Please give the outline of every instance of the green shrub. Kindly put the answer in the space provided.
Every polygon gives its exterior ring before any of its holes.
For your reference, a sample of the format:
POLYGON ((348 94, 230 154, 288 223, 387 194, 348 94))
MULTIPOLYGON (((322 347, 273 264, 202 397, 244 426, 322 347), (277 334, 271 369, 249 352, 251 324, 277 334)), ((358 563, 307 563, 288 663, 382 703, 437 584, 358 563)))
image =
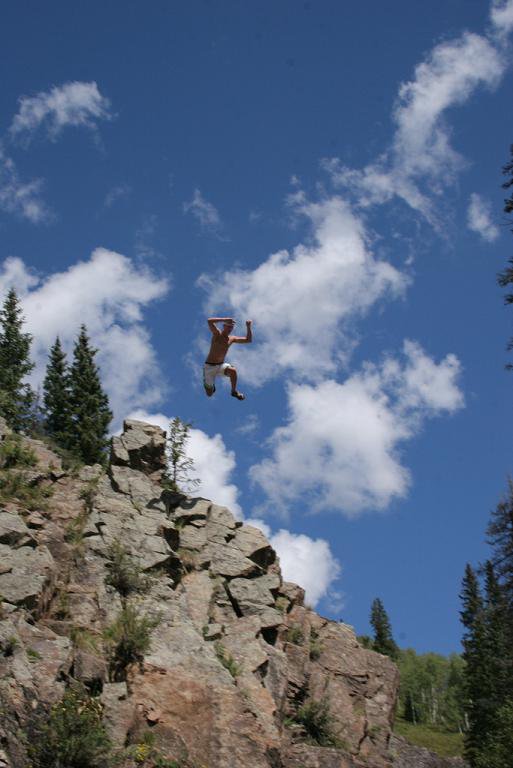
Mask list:
POLYGON ((158 748, 155 747, 155 737, 153 733, 147 731, 142 734, 140 742, 127 750, 137 765, 143 765, 149 768, 187 768, 184 762, 164 757, 158 748))
POLYGON ((20 472, 5 471, 0 471, 0 501, 17 501, 25 508, 31 511, 36 509, 40 510, 46 508, 46 501, 52 494, 52 489, 48 486, 30 485, 26 473, 20 472))
POLYGON ((222 644, 221 642, 217 641, 214 643, 214 647, 217 657, 221 663, 229 672, 234 679, 240 674, 240 666, 236 662, 233 657, 222 644))
POLYGON ((37 459, 36 455, 32 449, 23 446, 20 435, 7 435, 0 444, 0 468, 7 469, 14 467, 34 467, 37 463, 37 459))
POLYGON ((321 746, 329 746, 341 748, 346 748, 346 744, 341 740, 334 736, 332 731, 328 700, 324 699, 317 701, 312 699, 303 704, 298 710, 296 719, 304 728, 310 740, 321 746))
POLYGON ((33 732, 29 734, 31 744, 29 754, 33 768, 106 768, 110 762, 111 743, 102 724, 102 710, 99 700, 88 696, 84 688, 68 689, 61 701, 52 707, 48 716, 33 727, 33 732))
POLYGON ((30 647, 26 649, 26 653, 29 659, 29 661, 34 661, 41 660, 42 658, 41 654, 36 650, 30 647))
POLYGON ((88 629, 83 627, 75 626, 71 628, 70 634, 70 638, 75 648, 81 649, 90 652, 97 653, 99 650, 99 637, 88 629))
POLYGON ((310 633, 309 646, 309 658, 313 661, 318 660, 322 652, 323 648, 316 630, 312 628, 310 633))
POLYGON ((302 645, 304 640, 304 635, 302 630, 300 626, 294 625, 287 630, 286 638, 288 642, 297 645, 302 645))
POLYGON ((133 593, 148 591, 150 584, 149 579, 143 576, 140 568, 123 545, 118 541, 114 541, 109 547, 107 553, 108 561, 106 565, 108 569, 108 573, 104 580, 106 584, 115 588, 121 596, 126 598, 133 593))
POLYGON ((104 631, 104 638, 107 648, 112 679, 118 681, 126 678, 126 670, 130 664, 142 662, 151 645, 151 632, 159 624, 160 618, 139 615, 135 605, 126 605, 120 612, 113 624, 104 631))

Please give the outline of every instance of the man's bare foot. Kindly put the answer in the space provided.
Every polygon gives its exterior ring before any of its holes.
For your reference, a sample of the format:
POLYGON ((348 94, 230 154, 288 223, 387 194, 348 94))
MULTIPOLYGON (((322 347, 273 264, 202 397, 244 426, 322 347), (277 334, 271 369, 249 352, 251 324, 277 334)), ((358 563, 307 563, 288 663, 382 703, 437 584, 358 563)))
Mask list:
POLYGON ((232 390, 231 395, 239 400, 243 400, 245 399, 245 395, 240 392, 236 390, 232 390))

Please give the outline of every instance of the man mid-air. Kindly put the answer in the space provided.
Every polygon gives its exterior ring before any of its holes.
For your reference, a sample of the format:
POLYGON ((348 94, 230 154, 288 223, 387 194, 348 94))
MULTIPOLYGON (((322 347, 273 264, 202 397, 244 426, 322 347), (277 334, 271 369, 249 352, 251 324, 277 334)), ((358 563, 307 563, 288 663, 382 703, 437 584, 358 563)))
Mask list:
POLYGON ((246 320, 246 337, 241 337, 230 335, 235 325, 233 318, 215 318, 208 318, 208 325, 212 334, 210 350, 203 368, 203 382, 206 393, 210 398, 216 390, 215 385, 215 378, 223 374, 229 377, 231 384, 231 395, 239 400, 244 400, 246 396, 237 390, 237 370, 225 360, 229 347, 234 343, 244 344, 252 342, 252 320, 246 320), (217 323, 223 323, 222 332, 217 327, 217 323))

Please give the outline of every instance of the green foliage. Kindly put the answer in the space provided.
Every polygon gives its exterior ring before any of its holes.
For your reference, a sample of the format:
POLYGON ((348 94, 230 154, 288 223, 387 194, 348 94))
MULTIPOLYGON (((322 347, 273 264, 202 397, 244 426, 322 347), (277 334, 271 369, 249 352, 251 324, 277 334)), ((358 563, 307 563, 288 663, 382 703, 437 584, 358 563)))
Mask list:
POLYGON ((287 642, 297 645, 302 645, 304 641, 304 635, 302 630, 299 625, 294 625, 287 629, 286 638, 287 642))
POLYGON ((25 473, 18 471, 0 471, 0 501, 15 501, 29 511, 45 509, 47 500, 51 496, 52 490, 50 486, 42 486, 37 484, 31 485, 25 473))
POLYGON ((147 591, 150 585, 149 579, 143 576, 140 568, 129 553, 125 546, 118 541, 113 541, 109 547, 107 553, 108 561, 106 565, 108 573, 105 579, 105 583, 117 590, 122 597, 125 598, 134 593, 139 593, 147 591))
POLYGON ((373 646, 373 650, 382 654, 387 655, 393 659, 396 659, 398 655, 398 647, 393 638, 391 626, 387 613, 380 598, 375 598, 372 604, 370 622, 374 631, 373 646))
POLYGON ((476 768, 506 768, 512 764, 513 754, 513 699, 509 698, 497 709, 494 724, 487 734, 482 747, 476 757, 474 764, 476 768))
POLYGON ((30 334, 24 333, 22 329, 24 320, 15 289, 11 289, 8 293, 0 313, 0 416, 4 417, 11 428, 18 432, 27 428, 31 420, 31 412, 34 395, 30 387, 24 380, 34 367, 29 356, 32 338, 30 334))
POLYGON ((104 768, 109 765, 111 744, 101 720, 102 716, 101 704, 98 699, 89 697, 83 687, 67 690, 62 700, 51 708, 49 715, 35 726, 30 736, 29 754, 33 768, 104 768))
POLYGON ((464 656, 467 663, 465 678, 466 710, 468 721, 468 729, 465 735, 465 757, 472 768, 481 768, 499 765, 508 753, 510 762, 512 751, 511 692, 513 688, 513 565, 513 483, 509 480, 506 494, 492 513, 487 531, 488 541, 492 548, 491 558, 477 574, 468 564, 465 572, 461 595, 462 606, 461 617, 464 628, 463 642, 464 656))
POLYGON ((310 740, 319 745, 327 747, 329 746, 343 749, 347 746, 343 741, 334 736, 329 711, 329 703, 325 698, 318 701, 311 699, 303 704, 298 710, 295 720, 303 726, 310 740))
POLYGON ((30 647, 26 649, 26 653, 29 660, 30 661, 34 662, 35 661, 41 660, 42 658, 41 654, 35 649, 34 649, 30 647))
POLYGON ((199 485, 200 480, 191 476, 194 471, 194 462, 187 454, 187 445, 191 424, 183 422, 176 416, 170 423, 167 445, 169 460, 168 468, 164 480, 165 485, 168 489, 178 493, 182 492, 185 493, 189 492, 199 485))
POLYGON ((63 448, 67 448, 73 444, 73 426, 71 410, 70 387, 70 377, 65 354, 62 349, 59 337, 58 336, 50 352, 43 387, 43 399, 45 415, 45 427, 47 434, 51 437, 63 448))
POLYGON ((399 715, 412 724, 423 724, 453 732, 463 731, 465 719, 464 706, 464 675, 465 663, 461 657, 456 654, 446 657, 434 653, 418 654, 413 649, 399 650, 397 661, 400 672, 399 715))
POLYGON ((70 447, 86 464, 104 463, 105 457, 105 450, 107 446, 107 437, 108 427, 112 418, 107 395, 102 388, 98 368, 94 360, 97 350, 91 347, 86 327, 83 325, 75 345, 73 355, 73 362, 70 374, 70 403, 73 426, 73 431, 70 447))
POLYGON ((223 666, 226 668, 233 678, 236 678, 240 673, 240 667, 235 661, 233 657, 227 650, 219 640, 214 643, 214 647, 217 657, 223 666))
POLYGON ((113 623, 104 632, 104 640, 106 645, 109 661, 111 678, 116 681, 125 680, 127 667, 134 663, 141 663, 151 646, 151 634, 160 621, 158 617, 140 616, 136 606, 128 604, 124 606, 113 623))
POLYGON ((366 635, 359 635, 361 636, 357 636, 357 640, 362 647, 371 650, 373 649, 373 640, 370 636, 366 635))
POLYGON ((140 742, 128 750, 137 765, 143 765, 149 768, 186 768, 186 764, 182 761, 170 759, 162 755, 161 751, 155 746, 155 737, 153 733, 147 731, 143 733, 140 742))
POLYGON ((37 458, 33 450, 24 446, 19 435, 13 434, 6 436, 0 444, 0 468, 4 469, 24 467, 34 467, 37 463, 37 458))
POLYGON ((322 652, 322 645, 319 640, 317 632, 313 628, 310 633, 309 648, 309 658, 313 661, 318 660, 322 652))
POLYGON ((397 734, 402 736, 408 741, 413 744, 427 749, 443 757, 457 757, 462 755, 463 751, 463 734, 455 732, 450 732, 444 729, 424 724, 414 724, 399 717, 395 720, 394 729, 397 734))
POLYGON ((100 638, 95 634, 86 628, 77 626, 71 627, 70 638, 75 648, 82 649, 89 652, 98 653, 100 638))

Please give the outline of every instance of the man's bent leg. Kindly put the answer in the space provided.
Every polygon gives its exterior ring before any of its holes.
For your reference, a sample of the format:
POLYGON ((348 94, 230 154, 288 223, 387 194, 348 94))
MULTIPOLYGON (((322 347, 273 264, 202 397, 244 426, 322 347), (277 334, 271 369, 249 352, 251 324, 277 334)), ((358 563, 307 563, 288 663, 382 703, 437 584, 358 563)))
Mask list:
POLYGON ((224 370, 225 375, 230 378, 231 386, 231 394, 239 400, 243 400, 245 396, 241 393, 237 391, 237 371, 233 366, 229 366, 224 370))

